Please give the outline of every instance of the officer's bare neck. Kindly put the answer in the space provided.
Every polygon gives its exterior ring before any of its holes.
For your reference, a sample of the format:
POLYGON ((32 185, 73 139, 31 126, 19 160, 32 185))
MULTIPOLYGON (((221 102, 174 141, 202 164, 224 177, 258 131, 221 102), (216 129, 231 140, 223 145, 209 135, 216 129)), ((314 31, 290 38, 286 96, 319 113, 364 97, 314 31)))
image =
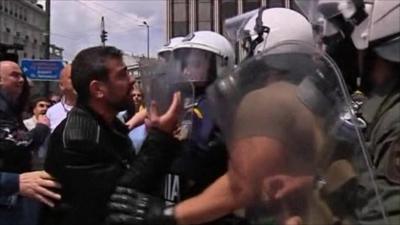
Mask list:
POLYGON ((113 123, 118 112, 118 110, 117 110, 105 101, 102 99, 93 99, 89 101, 89 107, 93 110, 99 115, 101 116, 103 120, 108 124, 106 125, 112 126, 113 123))

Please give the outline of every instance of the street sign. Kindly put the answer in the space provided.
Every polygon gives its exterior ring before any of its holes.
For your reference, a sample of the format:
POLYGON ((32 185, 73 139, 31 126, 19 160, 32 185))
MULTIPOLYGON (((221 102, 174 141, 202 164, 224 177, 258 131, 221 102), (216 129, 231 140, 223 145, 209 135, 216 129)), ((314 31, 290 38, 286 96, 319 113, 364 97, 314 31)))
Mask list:
POLYGON ((41 60, 23 59, 21 62, 21 67, 23 72, 29 79, 34 80, 55 81, 59 80, 59 77, 60 73, 64 66, 62 60, 41 60))

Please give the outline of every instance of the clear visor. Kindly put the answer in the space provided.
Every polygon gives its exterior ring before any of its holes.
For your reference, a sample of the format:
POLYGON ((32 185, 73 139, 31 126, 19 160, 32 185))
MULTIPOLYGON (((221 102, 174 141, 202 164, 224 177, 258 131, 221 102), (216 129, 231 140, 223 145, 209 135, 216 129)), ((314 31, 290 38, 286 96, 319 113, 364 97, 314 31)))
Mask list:
POLYGON ((339 9, 339 5, 340 1, 336 0, 295 0, 295 2, 300 9, 303 14, 307 17, 312 24, 317 24, 321 17, 325 17, 326 19, 330 19, 342 13, 339 9))
POLYGON ((225 136, 230 155, 230 171, 229 178, 235 190, 243 190, 247 195, 237 194, 238 198, 249 206, 260 208, 257 220, 274 219, 279 224, 285 224, 293 217, 301 218, 302 224, 334 224, 333 215, 341 218, 349 216, 355 225, 366 219, 368 212, 384 220, 384 213, 367 149, 360 130, 359 123, 351 109, 350 97, 338 68, 328 55, 314 47, 294 42, 287 42, 278 44, 262 53, 243 62, 234 73, 215 82, 208 90, 208 98, 217 122, 225 136), (369 195, 380 206, 379 211, 372 210, 365 204, 369 195), (294 187, 292 192, 284 191, 294 187))
POLYGON ((244 30, 244 28, 250 19, 256 15, 257 15, 259 9, 255 9, 255 10, 250 11, 240 15, 225 20, 224 25, 224 36, 233 43, 237 43, 244 39, 250 35, 247 30, 244 30))
POLYGON ((183 75, 179 65, 172 60, 165 62, 159 59, 159 61, 150 63, 142 67, 142 82, 146 106, 149 110, 152 102, 156 103, 157 110, 160 115, 165 113, 171 105, 174 93, 180 92, 182 101, 180 110, 179 121, 183 121, 186 117, 186 108, 194 104, 194 88, 193 83, 187 80, 183 75))
POLYGON ((174 57, 173 61, 180 70, 183 77, 188 81, 198 84, 204 83, 205 84, 211 80, 212 76, 216 76, 215 65, 215 54, 204 50, 192 48, 183 48, 174 50, 174 57))

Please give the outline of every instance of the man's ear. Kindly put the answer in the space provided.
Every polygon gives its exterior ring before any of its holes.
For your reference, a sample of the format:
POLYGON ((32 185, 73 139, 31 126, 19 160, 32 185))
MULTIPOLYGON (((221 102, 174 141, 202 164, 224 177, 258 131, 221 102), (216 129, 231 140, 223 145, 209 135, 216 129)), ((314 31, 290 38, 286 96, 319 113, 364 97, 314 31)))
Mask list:
POLYGON ((103 82, 95 80, 92 80, 89 85, 89 89, 90 95, 96 98, 103 98, 106 92, 106 87, 103 82))

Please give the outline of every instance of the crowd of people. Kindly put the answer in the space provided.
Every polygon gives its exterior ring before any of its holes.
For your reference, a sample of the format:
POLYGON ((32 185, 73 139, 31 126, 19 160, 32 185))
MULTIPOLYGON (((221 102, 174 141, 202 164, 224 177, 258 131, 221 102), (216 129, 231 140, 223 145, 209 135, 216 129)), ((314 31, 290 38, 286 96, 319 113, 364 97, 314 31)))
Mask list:
POLYGON ((59 84, 60 94, 33 98, 28 105, 30 85, 16 62, 0 61, 0 225, 161 225, 210 224, 233 225, 279 224, 286 225, 321 224, 400 224, 400 75, 400 9, 395 1, 296 1, 303 14, 287 8, 261 8, 225 21, 225 36, 212 31, 197 31, 184 37, 175 37, 158 51, 158 62, 144 74, 141 86, 129 75, 120 50, 112 46, 95 46, 81 50, 61 72, 59 84), (238 63, 233 46, 238 44, 244 48, 246 58, 238 63))

